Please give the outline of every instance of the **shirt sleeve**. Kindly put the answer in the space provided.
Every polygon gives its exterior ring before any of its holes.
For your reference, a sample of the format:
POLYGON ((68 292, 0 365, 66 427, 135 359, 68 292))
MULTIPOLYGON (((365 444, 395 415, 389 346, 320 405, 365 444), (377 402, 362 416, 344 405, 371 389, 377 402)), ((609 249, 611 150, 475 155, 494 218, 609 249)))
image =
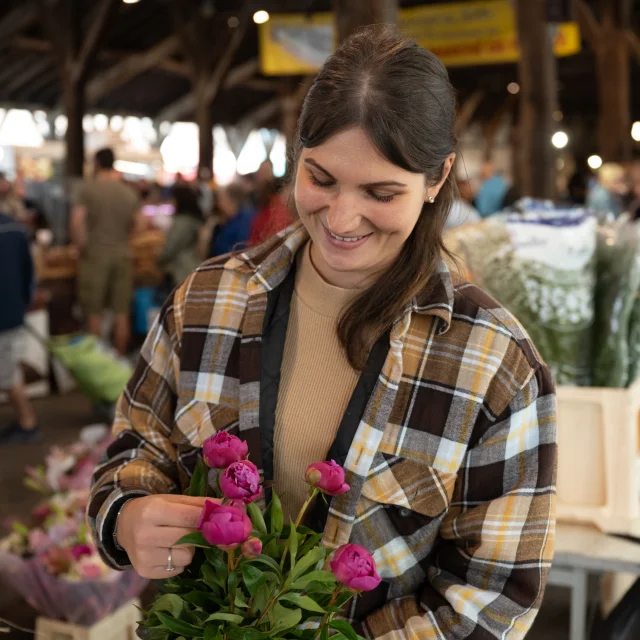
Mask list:
POLYGON ((127 554, 115 544, 114 534, 117 517, 123 504, 134 497, 156 494, 178 493, 179 489, 176 448, 170 440, 176 410, 180 344, 175 321, 174 305, 175 291, 169 298, 151 329, 142 349, 135 372, 118 402, 113 430, 115 440, 97 467, 93 479, 87 514, 89 523, 102 556, 109 565, 118 569, 127 568, 130 564, 127 554))
POLYGON ((451 507, 441 526, 440 536, 426 582, 415 596, 393 600, 364 620, 361 631, 366 637, 389 640, 431 638, 435 640, 490 639, 515 640, 526 636, 539 609, 552 559, 555 533, 556 405, 553 383, 547 369, 541 366, 511 402, 508 408, 468 451, 458 477, 451 507))

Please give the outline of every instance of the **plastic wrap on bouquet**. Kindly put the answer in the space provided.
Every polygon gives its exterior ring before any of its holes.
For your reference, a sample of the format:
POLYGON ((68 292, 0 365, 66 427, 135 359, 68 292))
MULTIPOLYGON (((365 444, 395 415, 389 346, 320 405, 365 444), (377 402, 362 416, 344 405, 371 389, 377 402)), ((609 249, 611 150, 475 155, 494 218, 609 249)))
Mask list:
POLYGON ((25 601, 42 615, 50 618, 57 619, 84 626, 91 626, 139 594, 149 582, 132 571, 120 572, 110 571, 108 578, 104 580, 81 580, 75 581, 52 575, 37 557, 25 558, 0 550, 0 579, 7 587, 15 590, 25 601))

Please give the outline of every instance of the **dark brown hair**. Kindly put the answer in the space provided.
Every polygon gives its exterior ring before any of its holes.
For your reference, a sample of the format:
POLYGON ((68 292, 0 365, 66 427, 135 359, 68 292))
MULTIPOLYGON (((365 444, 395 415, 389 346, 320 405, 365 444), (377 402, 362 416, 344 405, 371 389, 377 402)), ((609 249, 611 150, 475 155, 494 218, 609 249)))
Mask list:
MULTIPOLYGON (((402 36, 394 26, 376 26, 363 29, 345 41, 323 66, 306 97, 299 122, 299 143, 294 155, 296 165, 302 149, 318 146, 337 133, 352 127, 360 127, 386 159, 405 170, 424 174, 427 184, 436 184, 442 179, 445 161, 456 149, 455 121, 456 97, 445 67, 435 55, 402 36)), ((455 180, 450 174, 433 204, 425 203, 418 221, 394 265, 372 286, 361 294, 342 315, 338 329, 340 339, 354 368, 362 370, 372 346, 392 325, 412 299, 427 292, 443 256, 448 254, 442 240, 443 229, 456 194, 455 180)))

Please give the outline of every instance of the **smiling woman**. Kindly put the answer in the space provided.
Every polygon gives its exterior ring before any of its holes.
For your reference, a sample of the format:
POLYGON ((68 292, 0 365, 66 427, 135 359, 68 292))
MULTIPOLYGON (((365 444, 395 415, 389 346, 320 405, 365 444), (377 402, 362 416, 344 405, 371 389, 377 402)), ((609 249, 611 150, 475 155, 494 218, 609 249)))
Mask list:
POLYGON ((201 444, 216 432, 242 433, 251 460, 268 486, 276 485, 286 515, 294 516, 308 497, 300 480, 309 464, 322 459, 345 468, 344 490, 315 505, 307 525, 324 532, 323 543, 334 550, 348 543, 373 555, 381 581, 374 591, 356 597, 345 615, 361 635, 371 638, 481 638, 520 639, 529 631, 541 602, 553 550, 556 442, 556 409, 553 383, 546 367, 519 322, 475 286, 453 280, 446 265, 442 234, 455 192, 451 171, 455 156, 455 95, 443 64, 432 54, 390 28, 369 28, 348 39, 326 62, 308 93, 301 115, 295 161, 294 193, 300 222, 252 250, 222 256, 204 264, 171 294, 141 353, 141 361, 120 402, 114 429, 117 437, 96 476, 88 516, 106 558, 116 567, 132 566, 146 577, 167 577, 167 558, 171 556, 175 575, 192 560, 193 549, 170 547, 183 531, 194 527, 202 507, 198 499, 165 495, 185 491, 201 444))

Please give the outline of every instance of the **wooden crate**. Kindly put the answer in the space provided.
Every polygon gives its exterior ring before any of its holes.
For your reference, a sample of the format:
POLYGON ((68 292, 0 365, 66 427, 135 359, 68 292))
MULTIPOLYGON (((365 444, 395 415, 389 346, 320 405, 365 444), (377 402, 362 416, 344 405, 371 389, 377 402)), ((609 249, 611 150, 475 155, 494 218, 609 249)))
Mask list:
POLYGON ((640 385, 640 380, 628 389, 558 387, 558 505, 557 516, 559 521, 591 523, 605 532, 640 536, 640 491, 638 477, 639 445, 640 385))
POLYGON ((136 606, 140 606, 138 599, 130 601, 105 618, 90 627, 85 627, 43 617, 38 618, 36 624, 36 637, 40 640, 137 640, 136 632, 138 620, 142 617, 136 606))

